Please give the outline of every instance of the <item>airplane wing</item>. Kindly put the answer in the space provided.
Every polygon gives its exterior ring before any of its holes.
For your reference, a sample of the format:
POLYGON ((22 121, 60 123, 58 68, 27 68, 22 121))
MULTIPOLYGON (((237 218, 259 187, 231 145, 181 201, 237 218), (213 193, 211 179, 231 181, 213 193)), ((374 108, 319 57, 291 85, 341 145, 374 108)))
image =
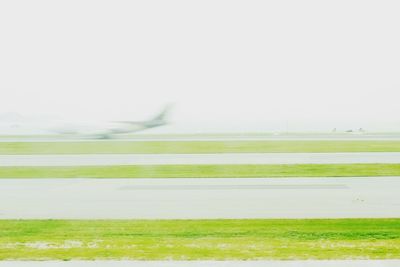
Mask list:
POLYGON ((159 127, 167 124, 167 116, 171 108, 171 105, 167 105, 162 111, 150 120, 142 121, 118 121, 109 123, 103 126, 99 125, 94 125, 88 124, 67 126, 52 130, 60 134, 66 135, 70 135, 85 136, 95 138, 110 138, 114 135, 119 134, 123 134, 132 133, 145 130, 151 128, 159 127))

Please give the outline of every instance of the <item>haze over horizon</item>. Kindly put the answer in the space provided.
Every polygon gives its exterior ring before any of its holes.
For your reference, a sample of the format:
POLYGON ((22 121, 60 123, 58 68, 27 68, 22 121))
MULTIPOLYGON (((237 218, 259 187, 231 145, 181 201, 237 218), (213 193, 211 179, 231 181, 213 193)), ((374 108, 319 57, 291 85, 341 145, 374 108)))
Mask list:
POLYGON ((399 1, 212 1, 191 2, 183 1, 150 1, 138 2, 78 1, 56 2, 47 0, 27 1, 18 0, 0 2, 0 114, 14 112, 30 117, 74 121, 88 121, 139 120, 149 118, 167 103, 176 103, 171 119, 174 125, 151 130, 157 132, 212 132, 233 131, 248 132, 271 131, 329 131, 335 127, 342 130, 364 128, 370 131, 400 131, 399 78, 400 68, 399 1))

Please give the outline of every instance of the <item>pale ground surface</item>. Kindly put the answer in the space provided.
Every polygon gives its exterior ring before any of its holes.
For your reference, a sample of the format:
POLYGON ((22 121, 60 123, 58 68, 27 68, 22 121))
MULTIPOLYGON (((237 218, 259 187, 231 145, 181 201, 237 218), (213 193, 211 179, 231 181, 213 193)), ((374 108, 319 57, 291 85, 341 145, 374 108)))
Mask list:
POLYGON ((164 219, 268 218, 381 218, 400 217, 400 177, 370 177, 368 178, 266 178, 242 178, 172 179, 0 179, 0 219, 164 219))
POLYGON ((396 267, 400 266, 400 260, 375 260, 371 261, 359 260, 346 260, 314 261, 308 261, 177 261, 98 261, 70 261, 66 262, 58 261, 48 261, 44 262, 40 261, 36 262, 30 261, 20 262, 22 261, 8 261, 0 262, 0 267, 78 267, 82 266, 87 267, 149 267, 338 267, 336 266, 345 267, 396 267))
POLYGON ((268 133, 264 134, 199 134, 177 135, 173 134, 159 135, 147 134, 149 135, 130 135, 126 136, 122 135, 117 135, 110 139, 98 139, 88 136, 51 136, 10 136, 0 135, 0 142, 75 142, 100 141, 104 142, 111 141, 163 141, 244 141, 293 140, 376 140, 400 140, 400 133, 366 133, 362 134, 358 133, 306 133, 301 134, 291 133, 287 133, 275 134, 268 133))
POLYGON ((364 163, 400 163, 400 152, 371 152, 353 153, 347 152, 345 153, 232 153, 210 154, 115 154, 63 155, 0 155, 0 166, 83 166, 88 165, 92 166, 105 165, 162 165, 185 164, 341 164, 364 163))

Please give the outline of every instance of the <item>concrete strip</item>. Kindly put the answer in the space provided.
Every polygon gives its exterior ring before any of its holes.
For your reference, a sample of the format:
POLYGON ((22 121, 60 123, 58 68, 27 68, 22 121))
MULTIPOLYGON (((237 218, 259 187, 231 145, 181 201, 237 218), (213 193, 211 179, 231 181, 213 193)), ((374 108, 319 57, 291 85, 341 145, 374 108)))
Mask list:
POLYGON ((0 262, 0 267, 79 267, 129 267, 208 267, 396 267, 400 266, 400 260, 309 260, 305 261, 6 261, 0 262))
POLYGON ((232 153, 210 154, 114 154, 64 155, 0 155, 0 166, 83 166, 88 165, 92 166, 111 165, 162 165, 185 164, 340 164, 363 163, 400 163, 400 152, 373 152, 367 153, 362 153, 232 153))
POLYGON ((219 179, 215 178, 199 179, 0 179, 0 219, 180 219, 261 218, 400 218, 400 177, 371 177, 366 178, 247 178, 219 179))
POLYGON ((154 135, 150 134, 146 135, 130 135, 132 136, 116 135, 109 139, 98 139, 88 136, 59 136, 55 135, 51 136, 45 136, 41 135, 33 136, 0 136, 0 142, 88 142, 92 141, 99 142, 117 141, 128 142, 165 141, 245 141, 294 140, 366 140, 378 140, 376 141, 384 140, 393 141, 400 140, 400 133, 359 133, 306 133, 301 134, 289 133, 284 133, 246 134, 203 134, 205 135, 182 134, 174 135, 176 134, 154 135))

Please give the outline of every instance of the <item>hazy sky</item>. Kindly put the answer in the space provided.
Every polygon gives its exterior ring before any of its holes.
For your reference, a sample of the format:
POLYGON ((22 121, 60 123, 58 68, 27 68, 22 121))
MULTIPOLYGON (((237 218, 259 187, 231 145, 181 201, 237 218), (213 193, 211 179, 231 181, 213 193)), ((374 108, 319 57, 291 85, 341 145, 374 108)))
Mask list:
POLYGON ((207 0, 157 1, 148 0, 138 1, 84 1, 35 1, 1 0, 0 8, 0 113, 15 111, 24 114, 43 115, 73 119, 140 119, 148 117, 166 103, 176 103, 173 119, 176 124, 199 122, 204 124, 254 129, 288 121, 293 128, 344 127, 370 127, 376 125, 383 128, 400 129, 400 1, 373 1, 298 1, 207 0))

